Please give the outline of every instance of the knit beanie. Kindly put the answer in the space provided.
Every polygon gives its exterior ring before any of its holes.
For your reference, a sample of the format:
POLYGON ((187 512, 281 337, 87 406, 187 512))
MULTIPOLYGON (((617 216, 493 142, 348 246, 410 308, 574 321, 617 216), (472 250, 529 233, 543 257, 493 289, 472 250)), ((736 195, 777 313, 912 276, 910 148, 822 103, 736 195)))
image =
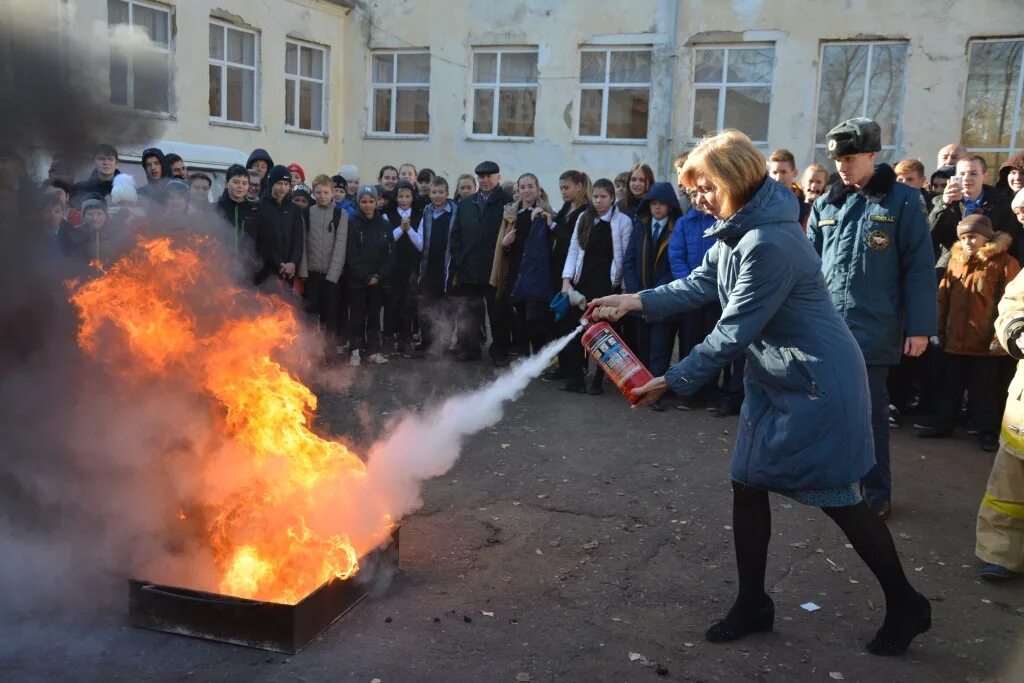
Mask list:
POLYGON ((335 188, 345 189, 347 185, 347 181, 346 178, 339 174, 338 174, 331 177, 332 185, 335 188))
POLYGON ((304 171, 300 165, 294 162, 287 166, 288 172, 297 172, 299 175, 302 182, 305 182, 306 177, 304 171))
POLYGON ((350 164, 346 164, 341 166, 338 173, 347 179, 350 178, 359 178, 360 176, 359 170, 356 165, 350 164))
POLYGON ((1016 193, 1012 201, 1011 206, 1013 210, 1024 208, 1024 188, 1016 193))
POLYGON ((310 188, 304 184, 301 183, 294 186, 292 190, 291 195, 293 199, 300 196, 305 197, 308 202, 311 202, 312 200, 310 188))
POLYGON ((361 200, 364 195, 369 195, 373 197, 375 201, 379 199, 379 195, 376 186, 370 185, 362 185, 359 189, 357 193, 357 203, 361 200))
POLYGON ((991 239, 994 234, 993 226, 989 218, 982 214, 972 214, 960 221, 957 227, 957 234, 958 238, 969 233, 974 233, 985 237, 991 239))
POLYGON ((96 197, 91 197, 83 202, 81 206, 81 212, 84 216, 87 210, 93 208, 100 208, 104 213, 108 213, 108 207, 106 202, 104 199, 96 197))
POLYGON ((187 183, 179 179, 171 179, 166 184, 166 188, 169 193, 174 193, 186 198, 190 197, 190 189, 187 183))
POLYGON ((225 182, 230 181, 233 177, 240 176, 244 176, 248 179, 248 170, 243 166, 239 164, 233 164, 227 169, 225 177, 225 182))
POLYGON ((271 189, 278 181, 286 180, 290 182, 291 178, 290 171, 284 165, 274 165, 267 174, 267 184, 271 189))
POLYGON ((130 173, 118 173, 113 179, 111 195, 111 202, 116 205, 123 204, 132 204, 138 201, 138 195, 134 178, 130 173))

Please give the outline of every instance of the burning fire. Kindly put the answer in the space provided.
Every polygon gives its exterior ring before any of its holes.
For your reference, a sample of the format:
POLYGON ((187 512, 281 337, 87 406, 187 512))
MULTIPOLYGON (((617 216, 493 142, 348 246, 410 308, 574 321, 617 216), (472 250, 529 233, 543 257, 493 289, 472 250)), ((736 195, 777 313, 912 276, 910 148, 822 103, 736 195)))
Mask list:
POLYGON ((363 461, 342 443, 320 437, 310 427, 318 403, 315 394, 281 363, 300 332, 291 307, 277 298, 258 295, 234 286, 223 271, 214 240, 198 236, 140 239, 138 246, 90 282, 70 283, 71 299, 81 316, 77 342, 86 353, 107 363, 114 375, 131 382, 159 380, 181 384, 210 403, 221 444, 204 453, 203 485, 193 501, 182 502, 176 515, 179 520, 204 519, 205 542, 213 553, 221 594, 293 604, 333 577, 347 578, 358 570, 358 558, 386 539, 391 529, 391 518, 384 509, 368 511, 378 522, 351 538, 336 531, 338 520, 324 520, 323 503, 344 507, 347 495, 363 506, 367 497, 360 487, 367 474, 363 461))

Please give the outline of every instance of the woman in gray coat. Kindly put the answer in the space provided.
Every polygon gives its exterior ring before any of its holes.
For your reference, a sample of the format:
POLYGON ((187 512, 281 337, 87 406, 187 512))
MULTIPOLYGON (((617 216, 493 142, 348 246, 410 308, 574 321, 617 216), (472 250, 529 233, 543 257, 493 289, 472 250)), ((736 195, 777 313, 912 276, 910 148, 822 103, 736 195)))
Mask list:
POLYGON ((866 649, 877 655, 897 655, 905 651, 915 636, 931 628, 930 604, 907 581, 888 529, 860 497, 859 482, 874 462, 866 367, 857 343, 829 299, 818 256, 799 226, 799 204, 791 191, 766 176, 766 160, 745 135, 736 131, 725 131, 701 143, 689 156, 683 170, 684 182, 693 189, 697 206, 719 219, 708 232, 719 240, 688 278, 635 294, 611 296, 591 302, 587 316, 592 320, 616 320, 634 310, 650 320, 663 319, 719 300, 724 312, 710 335, 664 375, 637 390, 642 405, 658 399, 669 389, 682 396, 694 393, 731 361, 746 353, 745 397, 731 467, 734 494, 733 521, 740 594, 726 617, 707 630, 706 638, 719 643, 773 628, 774 605, 763 589, 771 526, 768 492, 780 493, 822 510, 838 524, 880 583, 888 604, 884 623, 866 649))

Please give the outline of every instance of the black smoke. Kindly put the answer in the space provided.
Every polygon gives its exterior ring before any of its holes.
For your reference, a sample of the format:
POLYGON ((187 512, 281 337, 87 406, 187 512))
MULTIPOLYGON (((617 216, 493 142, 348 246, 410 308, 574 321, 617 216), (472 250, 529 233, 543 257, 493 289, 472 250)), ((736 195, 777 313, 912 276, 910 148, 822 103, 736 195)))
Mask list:
MULTIPOLYGON (((123 529, 147 529, 145 505, 125 495, 128 485, 147 478, 146 464, 128 457, 133 452, 144 453, 158 426, 182 417, 163 402, 127 412, 124 421, 111 418, 127 399, 85 367, 75 343, 76 318, 69 303, 67 280, 82 273, 58 252, 55 236, 41 228, 39 170, 57 156, 89 168, 92 150, 101 142, 117 146, 140 145, 160 136, 162 123, 151 116, 142 116, 109 101, 109 33, 106 26, 92 27, 58 11, 73 11, 74 3, 9 1, 0 4, 0 406, 0 574, 0 610, 40 610, 47 598, 81 593, 84 586, 121 560, 135 538, 121 533, 123 529)), ((146 43, 140 36, 126 34, 117 48, 127 52, 146 43)), ((157 77, 146 66, 135 71, 136 88, 157 77)))

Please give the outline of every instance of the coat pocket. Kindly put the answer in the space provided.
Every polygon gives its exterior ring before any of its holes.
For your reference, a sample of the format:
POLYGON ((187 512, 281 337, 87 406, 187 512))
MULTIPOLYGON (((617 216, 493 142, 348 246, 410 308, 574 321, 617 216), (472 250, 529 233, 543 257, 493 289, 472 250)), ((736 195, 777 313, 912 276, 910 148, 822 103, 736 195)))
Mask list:
POLYGON ((810 366, 807 356, 798 349, 794 348, 782 348, 783 356, 789 358, 789 366, 802 380, 809 396, 813 398, 826 395, 817 379, 815 374, 810 366))
POLYGON ((812 397, 825 396, 810 366, 803 360, 807 357, 797 349, 767 345, 756 352, 756 361, 748 364, 751 373, 755 379, 768 387, 770 391, 802 394, 812 397))

